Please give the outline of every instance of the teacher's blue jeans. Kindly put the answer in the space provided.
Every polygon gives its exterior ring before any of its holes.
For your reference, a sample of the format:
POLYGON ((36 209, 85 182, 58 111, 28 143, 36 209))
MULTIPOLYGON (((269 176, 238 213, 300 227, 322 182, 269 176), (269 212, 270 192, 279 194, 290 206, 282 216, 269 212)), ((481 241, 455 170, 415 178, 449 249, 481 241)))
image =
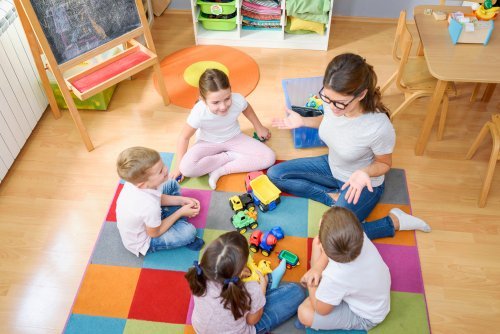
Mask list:
POLYGON ((266 303, 264 307, 263 314, 259 322, 255 325, 257 334, 262 334, 270 332, 277 327, 295 315, 299 306, 305 300, 305 291, 300 285, 293 283, 286 283, 279 285, 276 289, 271 289, 272 279, 271 274, 268 274, 268 283, 266 293, 266 303))
POLYGON ((348 189, 341 190, 344 183, 333 176, 328 163, 328 155, 322 155, 322 156, 289 160, 273 166, 268 170, 267 174, 271 181, 282 191, 301 197, 309 198, 329 206, 336 206, 348 208, 354 213, 362 224, 364 230, 369 239, 374 239, 386 237, 393 237, 395 233, 394 225, 392 219, 388 216, 374 221, 366 222, 365 220, 371 212, 378 202, 384 190, 384 184, 374 188, 372 193, 365 187, 362 191, 357 204, 347 203, 345 196, 348 189), (339 193, 339 198, 335 202, 328 194, 331 193, 339 193))

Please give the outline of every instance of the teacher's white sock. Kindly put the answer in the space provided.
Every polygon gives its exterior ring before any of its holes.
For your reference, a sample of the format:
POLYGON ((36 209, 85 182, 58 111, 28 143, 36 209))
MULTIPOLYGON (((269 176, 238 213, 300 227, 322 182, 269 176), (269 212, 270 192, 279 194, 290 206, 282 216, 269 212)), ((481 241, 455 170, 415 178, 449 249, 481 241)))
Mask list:
POLYGON ((403 212, 400 208, 394 208, 389 211, 399 219, 400 230, 420 230, 424 232, 431 232, 431 227, 421 219, 403 212))

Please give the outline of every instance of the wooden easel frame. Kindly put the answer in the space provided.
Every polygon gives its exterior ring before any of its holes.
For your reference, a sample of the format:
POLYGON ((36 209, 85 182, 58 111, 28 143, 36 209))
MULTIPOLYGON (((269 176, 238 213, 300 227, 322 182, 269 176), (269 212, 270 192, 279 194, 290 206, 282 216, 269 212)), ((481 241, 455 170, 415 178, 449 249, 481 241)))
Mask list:
POLYGON ((71 91, 82 100, 94 95, 147 68, 152 65, 158 79, 158 86, 165 105, 169 105, 169 99, 149 26, 143 7, 142 0, 135 0, 140 20, 141 26, 121 36, 64 63, 58 64, 32 6, 30 0, 13 0, 16 7, 38 70, 54 116, 56 119, 62 116, 50 85, 46 70, 51 71, 54 76, 76 126, 88 151, 92 151, 94 147, 80 116, 72 97, 71 91), (80 92, 71 84, 71 80, 75 80, 85 75, 90 74, 125 56, 135 48, 141 48, 142 52, 147 53, 150 57, 147 61, 132 67, 84 92, 80 92), (63 73, 79 64, 119 45, 130 47, 112 58, 99 63, 65 80, 63 73), (146 43, 146 48, 134 39, 143 35, 146 43), (42 62, 41 54, 45 55, 47 63, 42 62))

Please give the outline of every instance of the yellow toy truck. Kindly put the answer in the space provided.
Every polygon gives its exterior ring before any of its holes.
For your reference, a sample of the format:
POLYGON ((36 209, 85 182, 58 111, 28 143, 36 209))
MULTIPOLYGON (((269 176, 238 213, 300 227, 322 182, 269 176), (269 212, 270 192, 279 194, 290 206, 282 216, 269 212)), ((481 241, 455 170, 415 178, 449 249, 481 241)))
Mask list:
POLYGON ((269 211, 275 209, 280 202, 280 196, 281 192, 269 179, 266 175, 261 175, 256 178, 250 181, 250 185, 252 189, 252 197, 254 201, 255 205, 257 205, 262 212, 269 211))

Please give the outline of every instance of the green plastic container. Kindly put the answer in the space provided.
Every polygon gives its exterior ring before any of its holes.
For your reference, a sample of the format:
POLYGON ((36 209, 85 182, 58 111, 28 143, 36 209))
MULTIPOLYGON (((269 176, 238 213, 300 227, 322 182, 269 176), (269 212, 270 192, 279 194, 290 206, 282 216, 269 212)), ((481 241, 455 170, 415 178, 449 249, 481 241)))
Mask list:
POLYGON ((236 17, 229 19, 215 19, 203 17, 200 12, 199 17, 198 15, 198 20, 202 25, 204 29, 209 30, 228 31, 233 30, 237 27, 236 21, 236 17))
MULTIPOLYGON (((91 97, 85 100, 81 100, 72 93, 71 93, 77 109, 103 110, 107 110, 110 101, 116 87, 116 84, 91 97)), ((67 105, 57 84, 52 82, 51 81, 50 85, 53 91, 59 108, 63 109, 67 109, 67 105)))
MULTIPOLYGON (((235 1, 225 3, 217 2, 210 2, 198 0, 197 3, 200 7, 201 12, 207 14, 219 15, 224 14, 231 14, 235 12, 236 10, 235 1)), ((215 30, 224 30, 226 29, 212 29, 215 30)), ((232 29, 228 29, 226 30, 231 30, 232 29)))

